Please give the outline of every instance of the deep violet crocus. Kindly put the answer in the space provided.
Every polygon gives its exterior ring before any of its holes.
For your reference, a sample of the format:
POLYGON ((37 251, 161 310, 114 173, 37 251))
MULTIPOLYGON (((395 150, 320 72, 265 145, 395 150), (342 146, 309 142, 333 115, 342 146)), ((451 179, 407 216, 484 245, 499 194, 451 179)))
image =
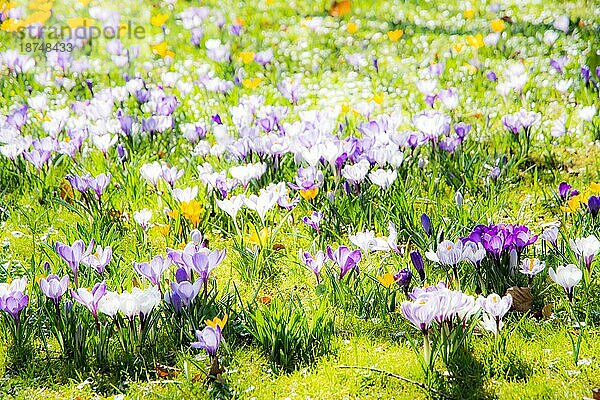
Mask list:
POLYGON ((425 282, 426 277, 424 267, 424 263, 423 258, 419 251, 412 251, 410 254, 411 261, 413 265, 417 271, 422 284, 426 283, 425 282))
POLYGON ((339 277, 340 281, 352 268, 356 269, 357 274, 359 273, 359 269, 358 264, 362 256, 360 250, 356 250, 352 251, 346 246, 340 246, 335 252, 329 245, 327 248, 327 257, 336 263, 340 269, 340 273, 339 277))

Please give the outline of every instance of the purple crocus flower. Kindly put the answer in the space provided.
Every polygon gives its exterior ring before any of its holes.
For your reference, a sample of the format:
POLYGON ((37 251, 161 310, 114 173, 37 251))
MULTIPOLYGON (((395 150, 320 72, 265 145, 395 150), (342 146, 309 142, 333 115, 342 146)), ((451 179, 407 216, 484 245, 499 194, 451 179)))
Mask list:
POLYGON ((219 114, 215 114, 211 116, 211 120, 215 123, 219 125, 222 125, 223 123, 221 118, 219 114))
POLYGON ((55 247, 56 252, 67 262, 73 272, 75 287, 78 288, 78 272, 81 261, 91 253, 95 242, 92 240, 86 250, 83 240, 77 240, 70 246, 60 242, 56 242, 55 247))
POLYGON ((564 181, 559 184, 558 189, 558 193, 560 198, 564 201, 570 199, 570 198, 579 194, 579 190, 572 190, 572 186, 566 182, 565 183, 564 181))
POLYGON ((301 252, 301 257, 308 268, 315 274, 318 285, 320 282, 320 271, 325 261, 325 256, 324 252, 320 250, 316 253, 314 257, 308 252, 301 252))
POLYGON ((394 275, 394 279, 397 284, 404 289, 405 293, 408 293, 408 291, 412 278, 412 273, 409 268, 404 268, 394 275))
POLYGON ((221 327, 218 325, 214 326, 216 327, 206 326, 202 331, 196 330, 195 334, 197 341, 190 344, 191 347, 196 348, 204 349, 208 353, 210 357, 215 357, 221 341, 222 337, 221 327))
POLYGON ((274 57, 274 53, 272 49, 268 49, 260 52, 257 52, 254 56, 254 61, 255 61, 260 64, 264 67, 268 64, 271 63, 274 57))
POLYGON ((322 185, 323 181, 323 174, 320 170, 313 166, 310 166, 305 168, 299 168, 295 180, 295 184, 289 183, 290 188, 303 191, 318 188, 322 185))
POLYGON ((104 191, 108 186, 110 182, 111 178, 111 174, 110 173, 106 174, 100 174, 94 178, 89 180, 89 186, 95 193, 98 200, 100 200, 102 195, 104 191))
POLYGON ((23 309, 28 305, 29 300, 29 296, 20 291, 14 291, 0 298, 0 310, 2 310, 9 314, 15 321, 17 324, 19 321, 20 315, 23 309))
POLYGON ((454 130, 458 137, 462 140, 468 135, 471 130, 471 125, 463 122, 459 122, 454 125, 454 130))
POLYGON ((150 262, 138 263, 134 262, 133 265, 136 272, 142 276, 148 279, 153 285, 160 286, 160 280, 165 271, 168 269, 171 264, 171 259, 168 257, 163 257, 157 254, 150 262))
POLYGON ((86 288, 79 288, 75 291, 71 289, 71 294, 74 300, 83 305, 91 312, 95 320, 97 331, 100 327, 98 319, 98 305, 103 296, 106 294, 107 287, 105 282, 100 282, 95 284, 91 291, 86 288))
POLYGON ((32 164, 33 164, 38 171, 41 171, 41 169, 48 161, 50 159, 51 153, 50 151, 37 149, 32 149, 34 150, 24 152, 23 157, 32 164))
POLYGON ((584 81, 586 85, 589 84, 591 77, 591 71, 589 66, 585 65, 581 67, 581 74, 584 81))
POLYGON ((171 292, 166 295, 166 302, 171 303, 177 312, 181 311, 183 305, 188 309, 191 305, 191 304, 198 294, 203 284, 202 279, 197 279, 193 284, 187 280, 179 282, 170 282, 171 292))
POLYGON ((550 62, 550 66, 554 68, 557 72, 562 73, 564 72, 564 68, 566 65, 568 61, 568 57, 566 56, 562 56, 555 59, 551 59, 550 62))
POLYGON ((432 236, 431 221, 427 214, 423 213, 421 216, 421 224, 423 229, 427 235, 428 236, 432 236))
POLYGON ((318 211, 313 211, 310 217, 305 215, 302 219, 303 224, 304 223, 315 230, 316 230, 318 234, 320 230, 320 224, 323 218, 323 213, 318 211))
POLYGON ((240 36, 242 30, 242 26, 237 24, 233 24, 231 27, 231 33, 236 36, 240 36))
POLYGON ((346 246, 340 246, 335 252, 329 245, 327 248, 327 257, 336 263, 340 269, 340 273, 339 277, 340 281, 352 268, 356 269, 357 274, 359 273, 359 269, 358 264, 362 256, 362 255, 359 249, 352 251, 346 246))
POLYGON ((422 256, 419 251, 412 251, 410 254, 411 261, 413 265, 417 271, 422 284, 426 283, 425 282, 426 277, 424 267, 424 262, 422 256))
POLYGON ((68 288, 69 280, 68 274, 61 278, 54 274, 50 274, 45 278, 40 279, 40 288, 43 294, 50 299, 57 305, 60 301, 61 297, 65 294, 68 288))
POLYGON ((589 196, 587 204, 588 210, 592 216, 593 217, 595 218, 600 210, 600 197, 598 196, 589 196))
POLYGON ((497 76, 494 71, 489 71, 486 75, 486 76, 489 81, 493 82, 497 81, 497 76))

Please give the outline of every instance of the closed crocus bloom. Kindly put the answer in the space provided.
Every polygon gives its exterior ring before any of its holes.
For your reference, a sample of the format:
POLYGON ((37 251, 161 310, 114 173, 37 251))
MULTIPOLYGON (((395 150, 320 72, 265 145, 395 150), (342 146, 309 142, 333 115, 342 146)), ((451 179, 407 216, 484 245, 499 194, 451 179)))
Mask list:
POLYGON ((549 275, 552 280, 556 283, 563 287, 567 295, 568 299, 572 302, 574 287, 579 283, 583 276, 582 272, 575 264, 569 264, 565 266, 560 266, 555 270, 549 267, 549 275))
POLYGON ((162 297, 159 290, 157 286, 153 286, 143 290, 136 288, 133 289, 133 292, 137 299, 140 318, 146 318, 157 305, 161 303, 162 297))
POLYGON ((411 262, 417 271, 422 284, 424 284, 426 277, 424 269, 424 264, 423 259, 419 251, 414 251, 410 253, 411 262))
POLYGON ((324 252, 320 250, 316 253, 314 257, 308 252, 304 252, 300 249, 300 256, 303 261, 308 268, 315 274, 317 281, 317 285, 320 281, 320 271, 325 261, 325 256, 324 252))
POLYGON ((50 299, 56 304, 58 304, 61 298, 65 293, 68 289, 69 279, 68 275, 65 275, 61 280, 56 274, 52 274, 45 278, 40 279, 40 287, 43 294, 50 299))
POLYGON ((463 249, 463 254, 462 252, 463 259, 470 261, 474 266, 479 267, 481 262, 485 256, 486 252, 482 244, 478 243, 469 240, 463 243, 463 249))
POLYGON ((157 162, 152 163, 144 164, 140 169, 141 176, 154 186, 156 187, 159 179, 162 177, 162 168, 161 164, 157 162))
POLYGON ((142 209, 142 210, 134 212, 133 215, 135 222, 139 224, 141 228, 145 231, 149 228, 150 224, 149 225, 150 220, 152 217, 152 211, 148 209, 142 209))
POLYGON ((426 334, 438 310, 438 305, 436 297, 422 297, 412 301, 404 301, 401 306, 402 311, 405 317, 416 327, 426 334))
POLYGON ((211 357, 215 357, 218 349, 220 345, 222 338, 221 327, 218 325, 214 326, 216 327, 206 326, 202 331, 196 330, 195 334, 197 341, 189 344, 194 348, 204 349, 211 357))
POLYGON ((15 321, 19 320, 22 311, 28 304, 29 300, 29 296, 20 291, 15 291, 1 298, 0 299, 0 310, 2 310, 9 314, 15 321))
POLYGON ((428 236, 432 236, 431 221, 428 215, 424 213, 421 216, 421 224, 425 232, 428 236))
POLYGON ((540 236, 541 238, 542 239, 550 243, 554 246, 556 247, 557 245, 558 236, 559 232, 558 227, 554 227, 556 226, 545 229, 540 236))
POLYGON ((600 249, 600 241, 593 235, 583 238, 579 238, 574 240, 570 240, 570 245, 572 249, 576 254, 579 260, 584 262, 585 265, 588 270, 588 272, 591 271, 591 265, 594 257, 600 249))
POLYGON ((498 335, 500 330, 502 329, 504 325, 503 321, 495 321, 497 320, 486 313, 482 313, 482 319, 480 323, 480 326, 484 329, 490 332, 494 333, 494 335, 498 335))

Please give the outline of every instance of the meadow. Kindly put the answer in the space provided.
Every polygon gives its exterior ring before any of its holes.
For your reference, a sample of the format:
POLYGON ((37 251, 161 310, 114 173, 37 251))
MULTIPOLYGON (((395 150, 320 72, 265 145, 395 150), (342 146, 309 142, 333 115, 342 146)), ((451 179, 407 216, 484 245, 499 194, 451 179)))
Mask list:
POLYGON ((194 1, 0 0, 0 398, 13 399, 558 399, 600 399, 600 4, 594 1, 469 1, 297 0, 194 1))

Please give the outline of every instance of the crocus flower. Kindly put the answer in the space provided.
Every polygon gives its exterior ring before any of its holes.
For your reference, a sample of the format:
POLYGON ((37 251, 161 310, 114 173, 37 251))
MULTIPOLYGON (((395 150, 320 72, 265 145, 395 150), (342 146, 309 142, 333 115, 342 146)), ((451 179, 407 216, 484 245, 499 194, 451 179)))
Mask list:
POLYGON ((402 311, 405 317, 416 327, 426 334, 430 327, 433 321, 437 311, 438 305, 435 297, 421 297, 413 301, 404 301, 401 306, 402 311))
POLYGON ((84 258, 91 254, 94 244, 94 240, 92 240, 86 250, 83 240, 77 240, 70 246, 56 241, 55 248, 56 252, 65 260, 70 267, 74 275, 74 279, 75 287, 78 288, 78 272, 80 264, 84 258))
POLYGON ((398 285, 404 289, 405 293, 408 293, 408 291, 412 278, 412 273, 409 268, 404 268, 394 275, 394 280, 398 285))
POLYGON ((189 308, 191 304, 198 294, 203 284, 202 279, 197 279, 193 284, 189 281, 175 282, 171 282, 170 286, 172 292, 166 295, 166 299, 168 303, 172 304, 176 311, 179 312, 183 306, 189 308))
POLYGON ((550 267, 548 272, 551 279, 556 283, 563 287, 565 291, 570 302, 572 302, 573 296, 574 288, 579 282, 583 276, 582 272, 576 265, 572 264, 568 264, 567 266, 561 266, 557 267, 556 271, 550 267))
POLYGON ((147 231, 150 226, 150 220, 152 217, 152 211, 148 209, 143 209, 139 211, 135 211, 133 214, 133 217, 135 221, 142 229, 142 230, 147 231))
POLYGON ((503 297, 501 297, 497 294, 494 293, 485 298, 481 297, 478 298, 477 302, 483 311, 488 314, 491 318, 495 320, 496 324, 496 332, 499 332, 501 328, 500 325, 501 320, 504 316, 510 309, 512 305, 513 299, 510 293, 503 297))
POLYGON ((99 302, 106 292, 107 287, 105 282, 100 282, 95 284, 91 291, 86 288, 79 288, 75 291, 71 289, 71 294, 74 300, 87 307, 92 314, 95 320, 96 324, 96 328, 99 329, 98 314, 98 306, 99 302))
POLYGON ((352 268, 355 268, 358 275, 359 271, 358 263, 362 257, 360 250, 356 250, 352 251, 346 246, 340 246, 335 252, 329 245, 327 248, 327 254, 328 258, 335 262, 340 269, 340 273, 339 277, 340 281, 352 268))
POLYGON ((20 316, 23 309, 28 305, 29 301, 29 297, 21 291, 16 291, 10 293, 7 295, 0 297, 0 310, 2 310, 9 314, 18 324, 20 316))
POLYGON ((600 210, 600 197, 598 196, 590 196, 588 199, 587 204, 588 210, 594 219, 597 216, 600 210))
POLYGON ((560 198, 564 201, 580 193, 576 190, 572 190, 572 186, 568 184, 569 183, 563 181, 559 184, 558 189, 558 193, 560 198))
POLYGON ((197 329, 195 333, 197 341, 189 344, 194 348, 204 349, 211 357, 215 357, 220 344, 222 339, 222 335, 221 328, 218 324, 215 327, 207 326, 201 331, 197 329))
POLYGON ((95 254, 90 254, 85 257, 81 260, 81 263, 96 270, 99 274, 103 274, 104 270, 109 263, 112 259, 112 248, 109 246, 103 247, 98 245, 95 254))
POLYGON ((533 277, 543 270, 544 270, 545 266, 545 262, 541 261, 536 258, 527 258, 522 261, 520 270, 519 271, 527 276, 529 281, 530 287, 532 282, 533 277))
POLYGON ((171 259, 168 257, 162 257, 161 255, 157 255, 149 262, 138 263, 134 262, 133 265, 136 272, 142 276, 146 278, 154 285, 159 286, 161 277, 171 264, 171 259))
POLYGON ((314 257, 308 252, 304 252, 300 249, 300 255, 306 265, 315 275, 318 285, 320 282, 320 271, 325 261, 325 256, 324 252, 320 250, 316 253, 314 257))
POLYGON ((54 274, 50 274, 45 278, 40 279, 40 282, 39 282, 42 293, 56 304, 60 302, 61 297, 65 294, 68 288, 69 280, 68 274, 61 278, 54 274))
POLYGON ((558 227, 553 226, 548 228, 544 230, 540 236, 543 240, 550 242, 555 248, 557 247, 557 243, 558 237, 559 232, 558 227))
POLYGON ((431 222, 431 221, 428 215, 424 213, 421 216, 421 224, 423 228, 428 237, 432 235, 431 222))
POLYGON ((463 260, 463 243, 459 240, 454 243, 448 240, 443 240, 438 246, 436 252, 430 251, 426 252, 426 257, 432 261, 443 265, 450 266, 456 266, 459 262, 463 260))
POLYGON ((417 271, 422 284, 424 284, 426 278, 423 259, 419 251, 412 251, 410 254, 411 261, 413 265, 417 271))
POLYGON ((304 223, 319 233, 320 229, 320 224, 323 218, 323 213, 318 211, 313 211, 311 215, 310 216, 306 216, 302 218, 302 222, 304 223))
POLYGON ((583 238, 579 238, 574 240, 570 240, 570 245, 572 249, 576 254, 579 260, 584 262, 585 265, 589 273, 591 270, 591 266, 594 257, 600 249, 600 241, 593 235, 583 238))

